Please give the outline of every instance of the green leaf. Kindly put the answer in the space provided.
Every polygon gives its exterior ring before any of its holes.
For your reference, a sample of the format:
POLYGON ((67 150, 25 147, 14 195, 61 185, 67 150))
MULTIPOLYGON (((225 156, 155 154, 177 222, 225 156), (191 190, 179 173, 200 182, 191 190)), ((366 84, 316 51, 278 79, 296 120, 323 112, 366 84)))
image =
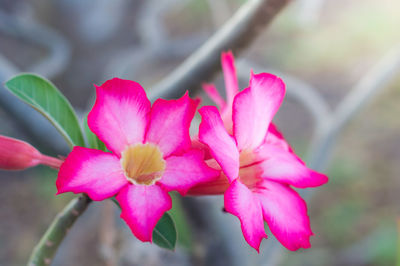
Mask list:
POLYGON ((159 246, 167 249, 174 250, 176 244, 177 238, 177 233, 174 222, 171 217, 168 213, 165 213, 159 221, 153 231, 153 242, 159 246))
POLYGON ((178 193, 174 192, 170 192, 169 195, 171 196, 172 200, 172 207, 170 211, 169 212, 177 228, 179 228, 179 232, 177 240, 178 245, 180 245, 191 250, 193 247, 193 239, 191 227, 187 220, 187 217, 182 205, 181 198, 181 197, 178 193))
POLYGON ((83 126, 87 141, 90 148, 106 151, 106 148, 103 142, 92 132, 88 126, 87 119, 87 115, 84 119, 84 124, 83 126))
POLYGON ((22 73, 12 78, 5 83, 5 86, 15 95, 38 111, 51 122, 67 141, 71 148, 74 146, 85 146, 83 135, 76 115, 70 103, 51 82, 44 78, 34 74, 22 73))

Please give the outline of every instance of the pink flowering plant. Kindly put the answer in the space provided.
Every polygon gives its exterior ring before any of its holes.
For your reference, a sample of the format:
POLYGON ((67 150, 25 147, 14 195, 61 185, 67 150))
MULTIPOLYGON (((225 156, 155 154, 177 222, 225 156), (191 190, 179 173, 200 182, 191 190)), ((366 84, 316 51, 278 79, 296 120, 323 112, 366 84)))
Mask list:
MULTIPOLYGON (((10 170, 21 170, 41 164, 58 169, 58 176, 56 181, 57 195, 69 192, 85 195, 86 203, 111 199, 121 208, 121 216, 136 237, 143 242, 153 242, 161 246, 173 249, 176 241, 176 229, 168 212, 172 206, 170 192, 176 191, 183 196, 223 195, 225 210, 239 218, 243 235, 248 244, 258 251, 263 238, 267 238, 264 226, 264 220, 282 245, 291 250, 310 247, 311 228, 306 204, 293 187, 304 188, 320 186, 329 181, 325 175, 309 169, 289 145, 272 121, 284 98, 285 85, 281 79, 271 74, 264 73, 256 74, 251 73, 249 87, 239 91, 233 55, 229 52, 222 54, 222 65, 226 88, 227 100, 222 99, 214 85, 204 84, 204 90, 217 105, 200 107, 201 123, 197 133, 190 137, 189 130, 200 101, 191 99, 187 93, 177 100, 157 99, 152 105, 141 85, 133 81, 114 78, 96 87, 96 102, 85 120, 83 133, 73 108, 53 84, 41 77, 31 74, 21 74, 8 81, 6 85, 11 92, 44 115, 60 132, 72 149, 66 157, 54 158, 42 154, 28 143, 0 135, 0 168, 10 170)), ((57 245, 44 245, 41 240, 34 254, 55 252, 57 245)), ((57 232, 63 225, 56 223, 44 237, 59 239, 57 232)), ((75 212, 68 205, 64 211, 65 215, 75 212)), ((32 261, 37 262, 44 258, 34 256, 32 261)), ((85 206, 76 205, 79 210, 84 210, 85 206)), ((76 217, 71 216, 72 224, 76 217)))
POLYGON ((234 59, 231 53, 221 55, 226 87, 227 101, 223 100, 213 85, 206 84, 204 88, 208 95, 221 107, 221 115, 216 107, 210 106, 204 106, 199 111, 202 117, 202 121, 199 129, 199 142, 206 144, 205 150, 209 149, 210 157, 206 162, 217 170, 221 170, 219 179, 193 188, 191 192, 195 194, 224 194, 225 210, 239 218, 244 237, 249 244, 258 251, 262 239, 267 237, 264 227, 264 220, 268 224, 271 231, 282 244, 290 250, 310 247, 310 238, 312 234, 306 204, 302 198, 290 186, 301 188, 314 187, 325 184, 329 179, 324 175, 307 168, 303 161, 295 154, 276 127, 271 121, 282 102, 285 92, 285 85, 281 79, 273 75, 265 73, 257 74, 251 74, 249 87, 239 92, 234 63, 234 59))
POLYGON ((143 241, 151 241, 154 227, 163 214, 173 206, 168 192, 174 190, 184 195, 190 187, 202 182, 212 181, 217 175, 217 171, 207 166, 204 161, 202 151, 191 149, 191 143, 189 133, 189 127, 199 103, 189 98, 187 93, 181 98, 177 100, 169 100, 157 99, 152 107, 143 88, 136 82, 115 78, 106 82, 101 86, 96 87, 97 97, 96 102, 88 117, 88 124, 90 128, 104 143, 111 152, 107 152, 76 146, 68 156, 60 169, 56 183, 59 194, 64 192, 85 193, 93 200, 102 200, 115 196, 121 207, 121 218, 125 220, 136 237, 143 241))

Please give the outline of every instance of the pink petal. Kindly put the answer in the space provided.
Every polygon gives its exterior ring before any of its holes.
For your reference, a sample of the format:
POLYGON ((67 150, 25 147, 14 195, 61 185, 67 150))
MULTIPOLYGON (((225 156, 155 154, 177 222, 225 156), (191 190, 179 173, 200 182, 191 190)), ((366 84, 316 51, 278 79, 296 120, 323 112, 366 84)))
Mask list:
POLYGON ((198 135, 191 137, 191 148, 203 151, 204 155, 204 160, 207 160, 212 158, 212 156, 209 147, 205 144, 199 141, 201 140, 198 139, 198 135))
POLYGON ((256 151, 256 155, 260 161, 259 165, 262 169, 261 177, 280 182, 281 182, 301 188, 314 187, 322 185, 328 181, 328 177, 325 175, 308 168, 300 158, 290 151, 286 151, 279 147, 269 144, 264 144, 256 151))
POLYGON ((199 150, 192 150, 180 156, 171 156, 166 159, 166 169, 163 176, 159 182, 167 191, 176 190, 183 195, 192 187, 198 184, 203 182, 207 182, 215 180, 219 175, 220 171, 215 170, 207 166, 203 159, 203 153, 199 150))
POLYGON ((237 179, 232 182, 230 186, 227 190, 224 195, 224 204, 226 211, 238 217, 241 223, 241 226, 244 237, 248 244, 259 252, 259 247, 262 239, 267 237, 266 233, 265 233, 263 217, 260 202, 246 186, 237 179))
POLYGON ((270 181, 264 181, 254 194, 258 198, 261 203, 264 218, 267 222, 271 231, 280 242, 283 245, 290 250, 294 251, 300 248, 307 248, 311 247, 309 238, 313 234, 310 227, 309 218, 307 214, 307 207, 305 202, 294 190, 287 186, 282 184, 270 181))
POLYGON ((233 55, 231 51, 224 53, 222 53, 221 58, 222 66, 224 77, 226 89, 227 99, 228 108, 230 109, 231 106, 234 98, 237 93, 239 92, 238 81, 236 74, 234 59, 233 55))
POLYGON ((259 146, 264 141, 270 122, 277 111, 283 99, 285 92, 285 86, 281 79, 273 75, 265 73, 252 75, 250 82, 250 87, 237 94, 234 100, 233 107, 233 132, 238 144, 239 150, 249 149, 253 149, 259 146))
POLYGON ((279 147, 283 149, 292 153, 294 153, 293 149, 292 149, 288 143, 284 138, 284 137, 280 131, 278 129, 275 124, 271 122, 269 127, 268 129, 268 133, 267 133, 265 142, 279 147))
POLYGON ((229 181, 228 180, 224 174, 219 170, 220 174, 218 178, 212 181, 207 182, 205 183, 201 183, 193 187, 188 190, 187 195, 193 196, 212 195, 223 195, 230 185, 229 181))
POLYGON ((86 193, 93 200, 99 201, 114 196, 122 187, 128 183, 121 167, 119 158, 116 155, 97 150, 75 146, 62 165, 59 171, 56 183, 58 194, 66 192, 81 193, 86 193))
POLYGON ((172 208, 172 202, 170 197, 159 185, 152 185, 150 186, 127 184, 116 197, 117 200, 120 204, 122 212, 120 217, 126 222, 136 237, 143 242, 152 241, 152 232, 157 223, 164 213, 172 208))
POLYGON ((163 153, 163 156, 166 157, 172 154, 182 153, 189 148, 191 144, 189 132, 189 128, 197 108, 198 102, 189 98, 188 93, 186 93, 183 97, 177 100, 168 100, 160 99, 156 100, 152 107, 149 128, 146 134, 146 142, 151 142, 158 145, 163 153))
POLYGON ((106 144, 107 148, 115 153, 119 156, 126 146, 131 144, 143 142, 151 105, 141 85, 133 81, 114 78, 100 86, 96 86, 96 90, 97 96, 95 104, 88 116, 88 124, 91 130, 106 144))
POLYGON ((210 99, 214 101, 220 109, 225 107, 226 104, 225 101, 220 95, 214 84, 210 84, 204 83, 206 84, 202 84, 203 89, 210 98, 210 99))
POLYGON ((220 165, 222 169, 227 176, 230 181, 232 181, 238 176, 239 168, 239 153, 236 146, 234 139, 229 135, 225 129, 222 121, 217 109, 212 106, 204 106, 199 111, 202 117, 202 121, 199 128, 199 140, 208 145, 210 149, 213 156, 220 165))

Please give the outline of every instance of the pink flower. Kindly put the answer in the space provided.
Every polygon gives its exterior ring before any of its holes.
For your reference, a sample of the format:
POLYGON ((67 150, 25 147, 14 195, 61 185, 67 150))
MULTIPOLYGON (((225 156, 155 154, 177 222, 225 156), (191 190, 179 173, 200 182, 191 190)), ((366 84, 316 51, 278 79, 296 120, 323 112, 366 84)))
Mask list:
POLYGON ((167 192, 175 189, 183 195, 192 186, 199 183, 213 180, 219 174, 204 163, 202 151, 192 149, 189 134, 189 127, 195 113, 198 103, 188 97, 188 93, 178 100, 169 100, 158 99, 152 106, 145 93, 144 89, 136 82, 115 78, 106 82, 101 86, 96 88, 97 98, 95 104, 88 117, 88 124, 90 128, 105 144, 111 152, 105 152, 98 150, 75 146, 61 167, 56 184, 58 189, 58 194, 66 192, 81 193, 87 193, 91 199, 99 201, 115 195, 122 209, 121 218, 125 220, 136 237, 143 241, 151 241, 154 227, 163 214, 171 208, 171 199, 167 192))
POLYGON ((232 53, 226 53, 221 56, 227 92, 227 103, 220 97, 214 86, 206 84, 206 91, 221 108, 222 120, 217 108, 209 106, 202 107, 199 111, 202 117, 199 132, 199 139, 202 143, 206 144, 213 159, 208 159, 207 164, 217 169, 222 169, 219 179, 211 182, 194 187, 188 192, 193 195, 224 193, 224 203, 226 211, 238 217, 241 223, 241 227, 246 241, 258 251, 262 239, 267 237, 264 228, 264 220, 268 224, 271 231, 282 244, 290 250, 310 247, 309 237, 313 235, 310 226, 306 203, 291 186, 302 188, 320 186, 328 181, 326 176, 307 168, 303 161, 295 155, 293 151, 276 128, 271 122, 283 99, 285 92, 285 86, 281 79, 273 75, 265 73, 251 75, 249 87, 239 92, 232 53))
POLYGON ((23 141, 16 139, 0 135, 0 169, 11 170, 23 170, 35 166, 39 164, 43 164, 55 168, 59 168, 62 163, 62 160, 41 154, 39 151, 29 144, 23 141))

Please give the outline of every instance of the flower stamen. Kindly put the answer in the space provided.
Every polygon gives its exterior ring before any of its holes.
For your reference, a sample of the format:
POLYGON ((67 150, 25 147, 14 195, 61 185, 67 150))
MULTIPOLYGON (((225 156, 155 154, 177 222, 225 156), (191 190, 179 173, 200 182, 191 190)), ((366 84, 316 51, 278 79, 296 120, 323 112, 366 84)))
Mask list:
POLYGON ((131 183, 138 185, 153 185, 156 181, 160 180, 164 172, 166 164, 163 158, 162 153, 158 147, 153 144, 148 143, 144 144, 138 144, 131 146, 129 146, 122 152, 120 161, 126 177, 131 183))

